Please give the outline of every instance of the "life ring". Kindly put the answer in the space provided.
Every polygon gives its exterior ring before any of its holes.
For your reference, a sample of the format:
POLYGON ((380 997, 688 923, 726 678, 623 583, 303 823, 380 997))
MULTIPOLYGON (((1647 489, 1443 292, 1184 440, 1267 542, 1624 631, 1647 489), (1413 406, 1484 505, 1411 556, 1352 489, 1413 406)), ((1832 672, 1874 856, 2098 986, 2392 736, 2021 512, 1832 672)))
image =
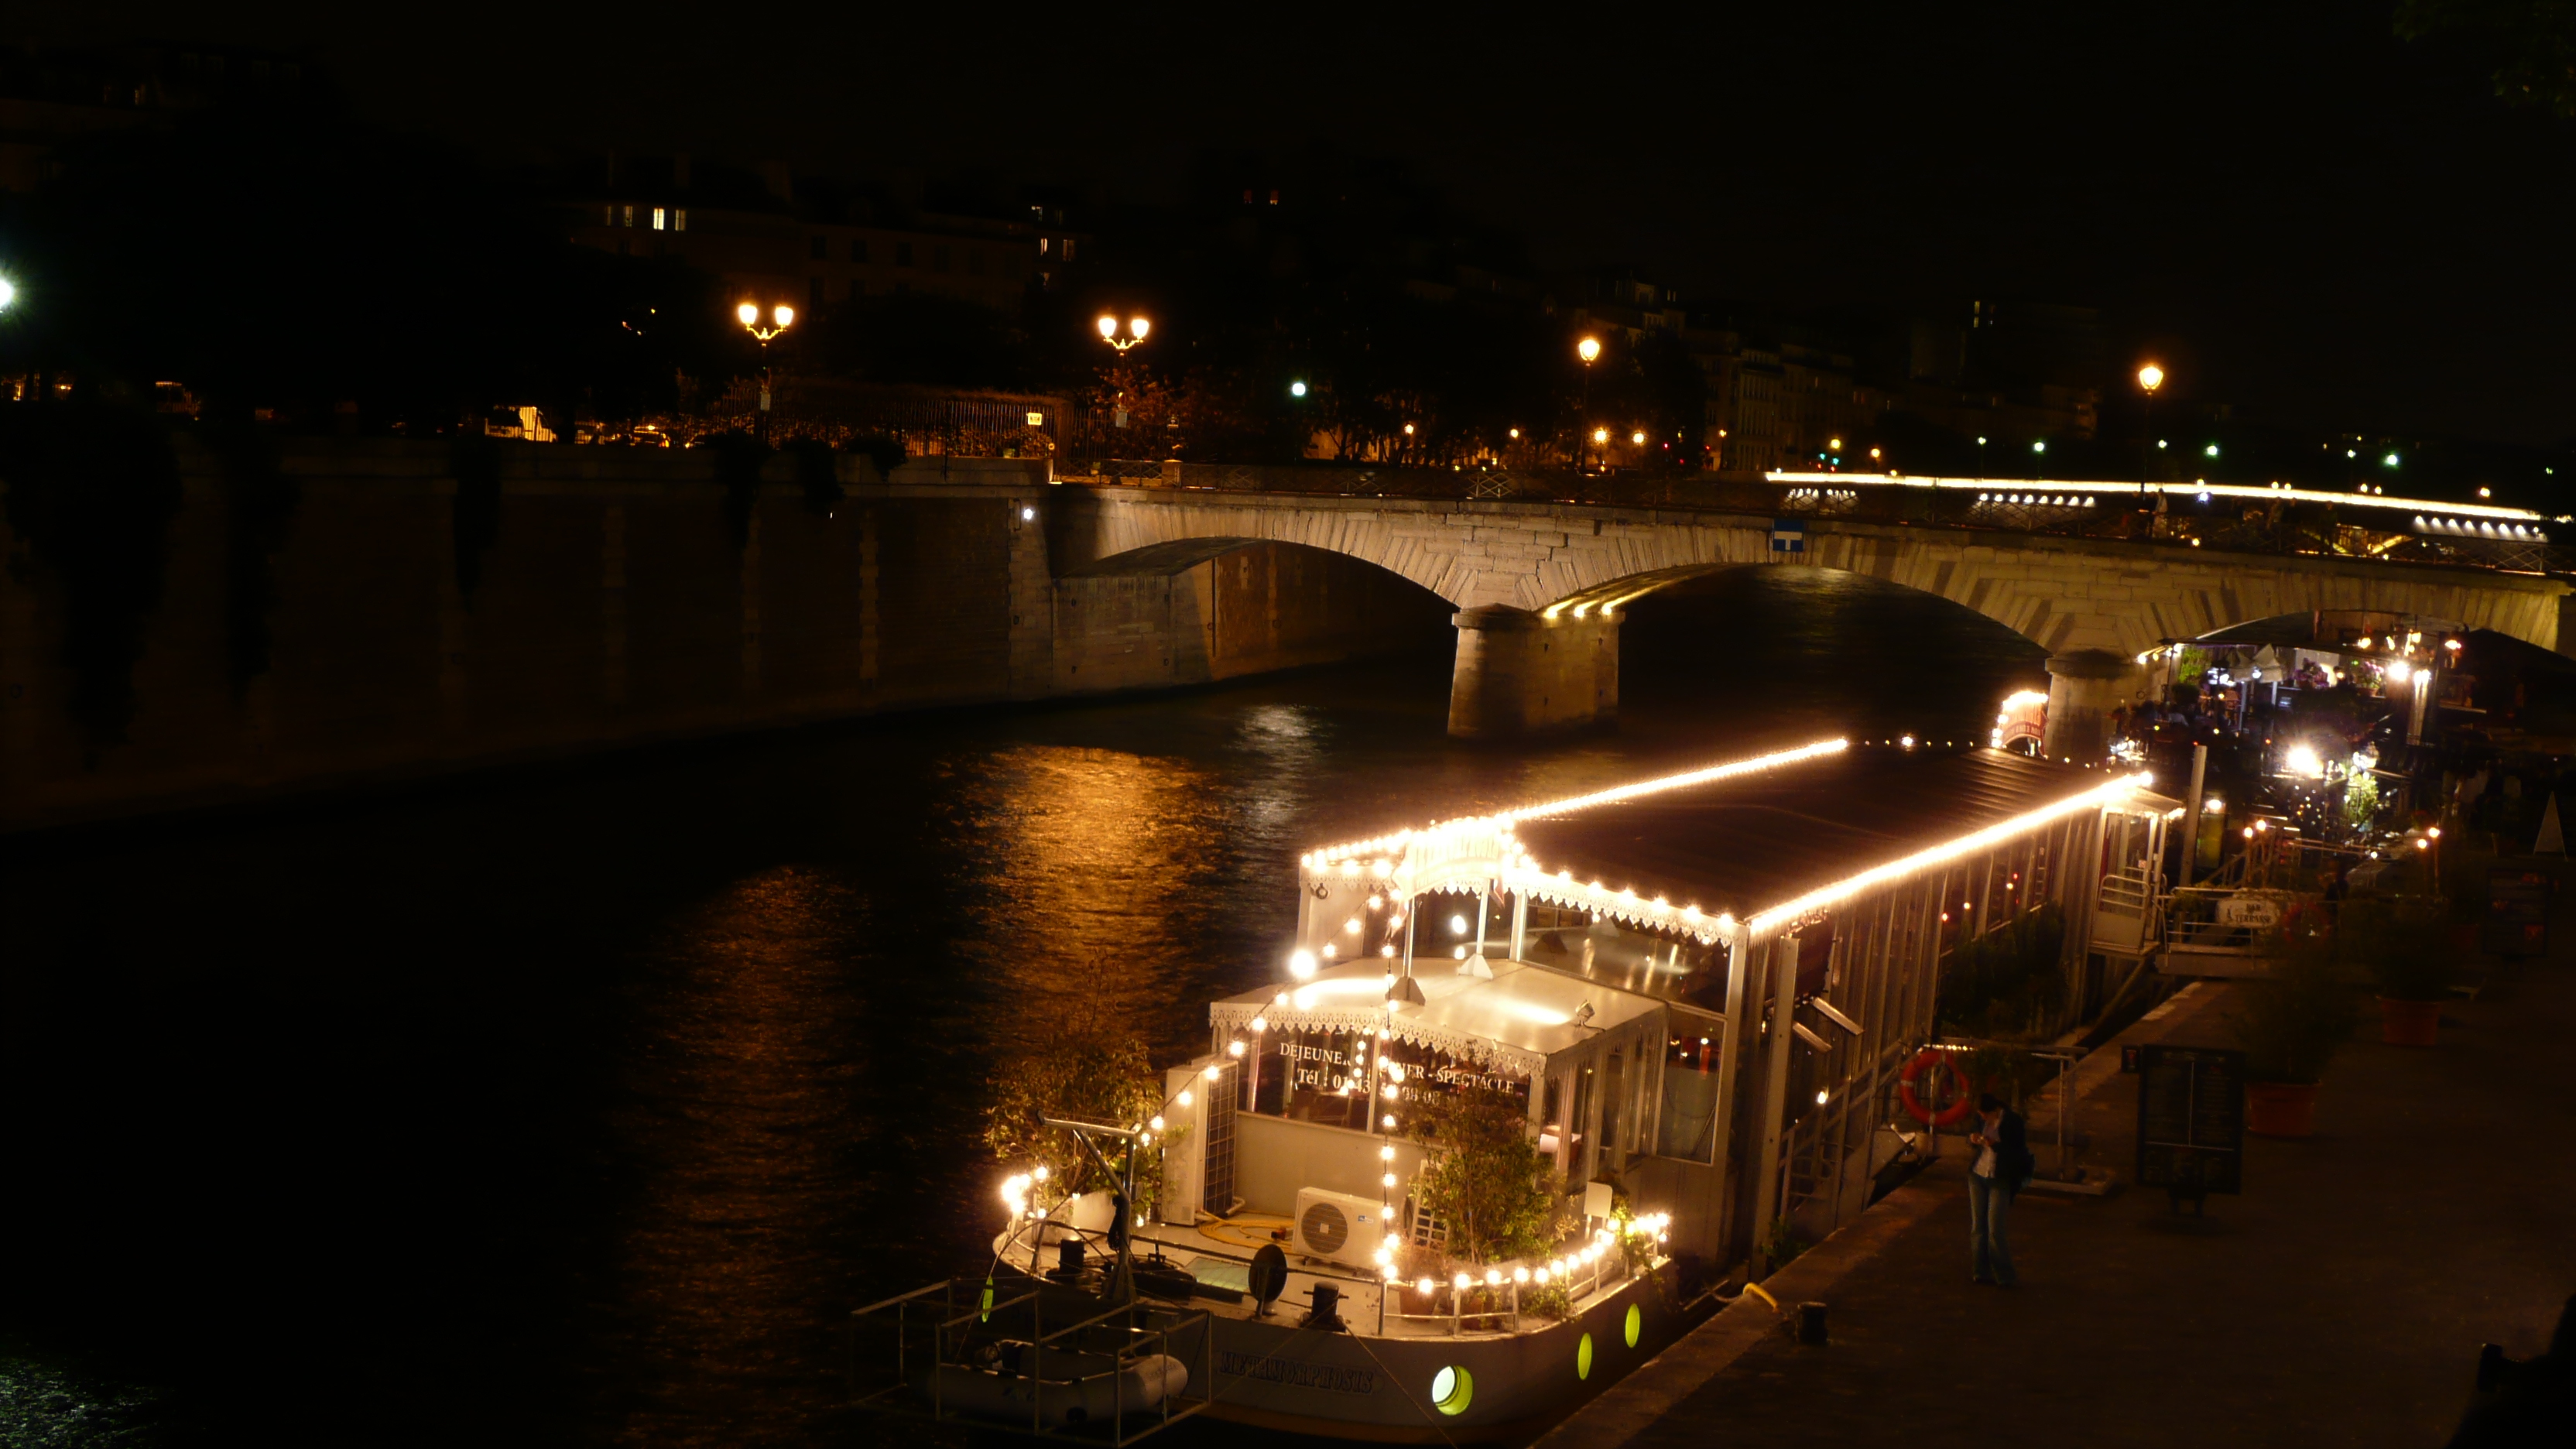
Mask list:
POLYGON ((1974 1087, 1966 1073, 1952 1059, 1952 1054, 1926 1047, 1902 1068, 1899 1075, 1899 1100, 1908 1114, 1927 1125, 1950 1126, 1965 1120, 1974 1108, 1974 1087), (1917 1096, 1915 1084, 1927 1069, 1936 1067, 1949 1073, 1956 1085, 1956 1099, 1935 1117, 1917 1096))

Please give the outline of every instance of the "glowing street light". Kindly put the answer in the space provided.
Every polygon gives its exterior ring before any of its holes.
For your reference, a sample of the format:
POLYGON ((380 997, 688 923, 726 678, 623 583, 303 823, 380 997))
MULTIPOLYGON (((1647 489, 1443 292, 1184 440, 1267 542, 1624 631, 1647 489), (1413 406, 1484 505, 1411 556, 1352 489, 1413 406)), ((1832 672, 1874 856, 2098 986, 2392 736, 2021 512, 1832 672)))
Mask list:
POLYGON ((2383 457, 2383 466, 2393 468, 2400 465, 2400 455, 2393 451, 2383 457))
POLYGON ((1643 445, 1646 440, 1646 434, 1641 430, 1632 433, 1631 440, 1633 445, 1643 445))
MULTIPOLYGON (((768 322, 764 325, 762 308, 755 302, 746 300, 738 305, 735 315, 748 332, 759 341, 764 358, 769 342, 792 326, 796 315, 792 306, 781 303, 770 309, 768 322)), ((767 422, 772 404, 772 371, 764 362, 759 375, 757 398, 757 435, 765 440, 767 433, 767 422)))
POLYGON ((2144 393, 2151 397, 2160 388, 2166 377, 2164 370, 2157 364, 2151 362, 2141 366, 2136 375, 2138 382, 2144 393))
POLYGON ((1591 336, 1584 336, 1577 344, 1576 349, 1579 359, 1588 366, 1596 361, 1602 350, 1600 340, 1591 336))
POLYGON ((6 276, 0 276, 0 311, 4 311, 14 302, 15 294, 15 286, 6 276))
POLYGON ((1150 320, 1140 315, 1129 318, 1125 326, 1126 335, 1122 337, 1120 323, 1114 315, 1104 314, 1097 319, 1096 325, 1101 339, 1121 354, 1146 340, 1151 328, 1150 320))
POLYGON ((763 346, 790 327, 795 319, 795 310, 790 306, 781 303, 770 310, 768 324, 764 326, 762 309, 756 302, 746 301, 737 306, 736 315, 740 322, 763 346))
POLYGON ((1607 428, 1596 428, 1592 435, 1592 441, 1597 445, 1606 444, 1609 436, 1607 428))
POLYGON ((1302 398, 1308 395, 1308 386, 1304 381, 1298 380, 1291 383, 1289 390, 1293 398, 1302 398))

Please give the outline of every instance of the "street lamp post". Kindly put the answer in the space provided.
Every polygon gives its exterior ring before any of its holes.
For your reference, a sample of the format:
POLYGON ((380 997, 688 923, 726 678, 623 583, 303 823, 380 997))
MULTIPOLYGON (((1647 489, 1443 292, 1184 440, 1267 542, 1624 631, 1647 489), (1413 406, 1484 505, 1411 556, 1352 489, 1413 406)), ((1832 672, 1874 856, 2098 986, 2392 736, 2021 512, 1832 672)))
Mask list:
MULTIPOLYGON (((1589 379, 1592 366, 1601 353, 1602 347, 1597 337, 1588 335, 1581 338, 1576 345, 1576 352, 1583 366, 1583 378, 1581 398, 1581 413, 1584 421, 1589 422, 1589 379)), ((1594 441, 1598 443, 1606 441, 1606 431, 1596 429, 1594 441)))
POLYGON ((1112 422, 1113 429, 1127 426, 1126 394, 1130 389, 1126 366, 1126 354, 1147 339, 1152 325, 1149 319, 1140 314, 1130 315, 1123 332, 1118 317, 1105 312, 1096 319, 1096 328, 1101 340, 1112 348, 1117 357, 1112 370, 1112 382, 1115 394, 1112 422))
POLYGON ((766 349, 769 343, 792 325, 796 314, 792 307, 782 303, 771 308, 768 324, 764 325, 762 310, 756 302, 745 301, 736 308, 736 317, 749 333, 757 339, 762 349, 763 363, 759 377, 757 435, 765 441, 768 435, 769 416, 772 403, 772 374, 766 359, 766 349))
POLYGON ((2139 368, 2136 377, 2144 398, 2142 410, 2144 429, 2142 441, 2141 480, 2141 494, 2144 494, 2152 466, 2152 402, 2155 394, 2165 380, 2165 372, 2157 363, 2149 362, 2139 368))

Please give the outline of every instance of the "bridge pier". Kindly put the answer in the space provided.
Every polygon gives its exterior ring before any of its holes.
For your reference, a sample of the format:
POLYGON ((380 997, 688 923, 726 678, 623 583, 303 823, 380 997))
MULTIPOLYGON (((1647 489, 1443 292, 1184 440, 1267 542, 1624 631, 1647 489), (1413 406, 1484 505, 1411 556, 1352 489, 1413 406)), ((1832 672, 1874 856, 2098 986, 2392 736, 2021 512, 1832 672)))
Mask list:
POLYGON ((2141 698, 2148 675, 2132 658, 2101 650, 2085 650, 2049 657, 2050 688, 2042 752, 2052 758, 2070 758, 2080 763, 2098 761, 2108 748, 2108 714, 2141 698))
POLYGON ((1458 632, 1448 732, 1459 738, 1506 738, 1604 721, 1616 716, 1618 699, 1618 620, 1610 617, 1553 617, 1500 605, 1462 609, 1452 619, 1458 632))

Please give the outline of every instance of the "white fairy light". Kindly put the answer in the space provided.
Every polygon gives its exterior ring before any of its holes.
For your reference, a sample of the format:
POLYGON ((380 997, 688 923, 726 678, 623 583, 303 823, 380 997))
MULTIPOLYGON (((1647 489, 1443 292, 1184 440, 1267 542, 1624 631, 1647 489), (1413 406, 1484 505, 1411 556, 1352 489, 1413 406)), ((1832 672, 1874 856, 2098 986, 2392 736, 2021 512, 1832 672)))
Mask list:
POLYGON ((2149 786, 2152 776, 2143 773, 2117 778, 2054 803, 1903 858, 1861 872, 1752 916, 1747 924, 1755 934, 1763 934, 1863 892, 1873 886, 1909 877, 1925 869, 2001 844, 2049 822, 2149 786))

